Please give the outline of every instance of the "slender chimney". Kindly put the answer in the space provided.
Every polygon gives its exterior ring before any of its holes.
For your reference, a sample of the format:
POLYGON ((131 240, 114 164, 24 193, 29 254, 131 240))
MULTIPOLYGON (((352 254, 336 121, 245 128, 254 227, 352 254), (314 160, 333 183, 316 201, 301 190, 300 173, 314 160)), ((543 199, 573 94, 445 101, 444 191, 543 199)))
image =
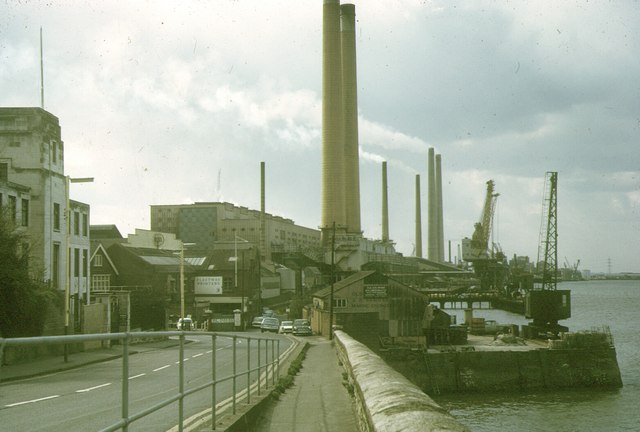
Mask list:
POLYGON ((265 163, 263 160, 260 164, 261 188, 260 198, 261 198, 260 228, 260 257, 261 261, 270 260, 266 246, 266 225, 265 214, 266 210, 265 201, 265 163))
POLYGON ((340 7, 339 0, 323 0, 323 48, 322 71, 322 158, 321 167, 322 179, 321 202, 321 228, 323 232, 323 243, 328 243, 333 223, 339 228, 344 228, 346 224, 344 193, 343 141, 342 76, 340 30, 340 7))
POLYGON ((389 233, 388 210, 388 205, 387 182, 387 162, 383 160, 382 165, 382 242, 387 243, 389 240, 389 233))
POLYGON ((436 206, 437 229, 438 253, 438 262, 445 262, 444 244, 443 221, 443 208, 442 185, 441 156, 440 153, 435 156, 435 164, 436 206))
POLYGON ((342 74, 343 122, 344 144, 344 194, 347 232, 354 233, 361 233, 360 206, 359 173, 358 134, 357 81, 356 52, 355 23, 355 4, 344 4, 340 6, 341 16, 341 52, 342 74))
POLYGON ((437 220, 437 206, 435 178, 434 148, 429 148, 428 153, 428 260, 438 261, 438 238, 437 229, 438 225, 437 220))
POLYGON ((422 259, 422 231, 421 210, 420 187, 420 176, 421 175, 417 174, 415 180, 415 245, 415 256, 422 259))

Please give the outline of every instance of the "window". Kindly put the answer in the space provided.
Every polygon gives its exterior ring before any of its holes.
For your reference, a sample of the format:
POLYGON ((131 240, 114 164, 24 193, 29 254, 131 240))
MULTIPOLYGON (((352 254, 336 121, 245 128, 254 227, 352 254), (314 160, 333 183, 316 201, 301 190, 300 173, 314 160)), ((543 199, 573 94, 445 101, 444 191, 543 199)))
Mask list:
POLYGON ((91 279, 92 281, 91 286, 92 284, 92 290, 97 291, 104 291, 109 290, 110 286, 110 274, 94 274, 91 279))
POLYGON ((8 163, 0 163, 0 182, 1 180, 5 181, 8 181, 8 163))
POLYGON ((15 224, 16 220, 16 212, 17 200, 15 196, 9 196, 9 210, 11 214, 11 219, 15 224))
POLYGON ((78 211, 74 212, 74 233, 75 235, 79 235, 80 233, 80 215, 78 211))
POLYGON ((21 213, 22 217, 22 226, 26 227, 27 226, 29 225, 29 200, 25 199, 22 199, 21 213))
POLYGON ((343 308, 347 307, 347 303, 346 299, 334 299, 334 308, 343 308))
POLYGON ((80 275, 80 251, 77 247, 74 250, 74 277, 79 277, 80 275))
POLYGON ((97 253, 94 257, 93 262, 93 266, 98 267, 102 267, 103 265, 103 256, 98 254, 97 253))
POLYGON ((85 238, 88 234, 88 216, 86 213, 82 215, 82 234, 85 238))
POLYGON ((82 255, 83 261, 82 266, 83 272, 82 270, 82 275, 83 277, 87 277, 88 275, 88 250, 84 249, 83 248, 82 255))
POLYGON ((51 273, 52 283, 54 288, 59 288, 59 266, 60 260, 59 262, 60 252, 60 243, 54 243, 53 248, 52 265, 52 269, 51 273))
POLYGON ((57 144, 54 140, 54 142, 52 142, 52 159, 53 163, 57 163, 57 144))
POLYGON ((58 203, 54 203, 53 212, 53 229, 56 231, 60 231, 60 204, 58 203))

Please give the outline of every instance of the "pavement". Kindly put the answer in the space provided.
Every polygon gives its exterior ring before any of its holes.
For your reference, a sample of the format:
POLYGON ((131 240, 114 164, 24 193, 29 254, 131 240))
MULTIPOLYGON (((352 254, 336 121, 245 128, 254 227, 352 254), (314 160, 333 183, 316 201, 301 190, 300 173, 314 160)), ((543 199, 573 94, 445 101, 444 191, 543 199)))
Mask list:
POLYGON ((338 362, 336 350, 332 342, 325 338, 317 336, 304 338, 309 345, 302 368, 295 377, 293 386, 287 389, 277 401, 268 404, 259 411, 254 426, 250 430, 264 432, 286 431, 291 432, 325 432, 330 431, 353 432, 359 431, 353 401, 343 383, 343 368, 338 362))

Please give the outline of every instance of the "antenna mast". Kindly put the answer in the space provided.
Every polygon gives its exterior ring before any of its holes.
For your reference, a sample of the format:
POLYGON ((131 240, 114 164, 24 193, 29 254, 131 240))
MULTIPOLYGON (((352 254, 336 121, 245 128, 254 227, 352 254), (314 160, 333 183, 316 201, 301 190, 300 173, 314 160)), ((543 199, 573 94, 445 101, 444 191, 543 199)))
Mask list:
POLYGON ((41 104, 41 108, 44 109, 44 82, 43 61, 43 46, 42 27, 40 27, 40 59, 41 85, 40 94, 41 104))

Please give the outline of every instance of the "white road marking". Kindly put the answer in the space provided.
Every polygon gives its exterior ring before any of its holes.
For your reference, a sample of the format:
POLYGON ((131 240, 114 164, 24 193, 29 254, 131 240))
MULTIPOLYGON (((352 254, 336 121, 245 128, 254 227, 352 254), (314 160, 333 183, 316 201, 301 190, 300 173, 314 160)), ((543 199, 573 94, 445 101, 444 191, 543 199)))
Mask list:
POLYGON ((140 373, 142 374, 135 375, 128 378, 130 380, 146 375, 146 373, 140 373))
POLYGON ((196 354, 192 356, 192 358, 196 358, 203 355, 203 353, 198 353, 200 354, 196 354))
POLYGON ((107 383, 103 384, 92 387, 79 390, 76 390, 76 393, 80 393, 87 392, 100 388, 105 387, 111 385, 111 383, 107 383))
POLYGON ((45 400, 52 399, 59 397, 61 396, 59 395, 51 395, 53 396, 49 396, 32 400, 19 402, 5 405, 5 407, 12 407, 21 405, 26 404, 33 403, 45 400))
POLYGON ((153 372, 156 372, 169 367, 171 366, 168 364, 166 365, 165 365, 161 367, 154 369, 153 372))
POLYGON ((208 350, 207 352, 206 350, 206 354, 212 353, 212 350, 208 350))

